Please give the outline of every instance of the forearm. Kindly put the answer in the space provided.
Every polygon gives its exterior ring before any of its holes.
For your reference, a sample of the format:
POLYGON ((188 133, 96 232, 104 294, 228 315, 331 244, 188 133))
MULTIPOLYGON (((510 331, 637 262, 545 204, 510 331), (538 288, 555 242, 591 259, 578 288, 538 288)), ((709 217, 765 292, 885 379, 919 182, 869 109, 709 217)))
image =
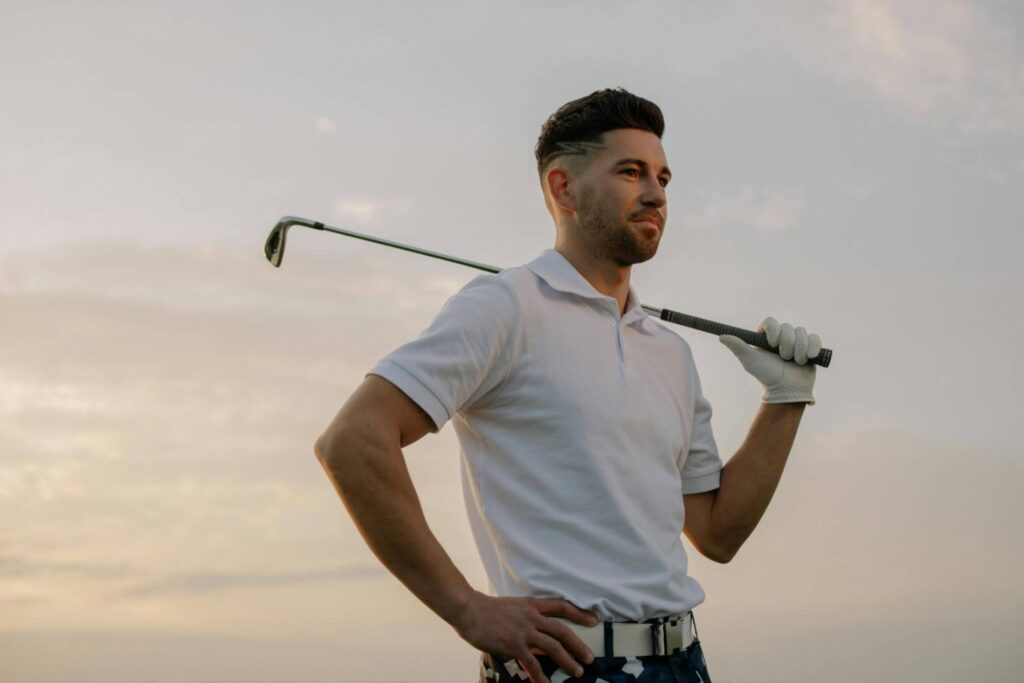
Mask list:
POLYGON ((711 509, 711 535, 720 551, 727 558, 732 558, 758 524, 771 500, 779 482, 795 438, 806 405, 802 403, 776 403, 761 405, 744 442, 722 470, 720 484, 711 509))
POLYGON ((362 536, 379 560, 419 599, 449 624, 453 624, 474 591, 429 529, 408 471, 401 449, 397 443, 385 445, 378 440, 342 434, 328 447, 317 447, 317 456, 362 536))

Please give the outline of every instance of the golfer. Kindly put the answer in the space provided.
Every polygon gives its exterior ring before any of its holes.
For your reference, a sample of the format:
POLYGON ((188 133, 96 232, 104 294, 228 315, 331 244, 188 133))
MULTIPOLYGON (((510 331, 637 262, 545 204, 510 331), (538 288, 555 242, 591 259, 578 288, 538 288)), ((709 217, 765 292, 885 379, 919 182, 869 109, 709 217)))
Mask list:
POLYGON ((642 681, 711 681, 692 618, 705 593, 688 571, 683 532, 697 551, 717 562, 729 562, 759 522, 777 487, 806 404, 813 404, 814 365, 806 363, 822 348, 818 336, 767 317, 760 326, 778 353, 760 350, 728 335, 720 338, 766 390, 745 442, 723 468, 712 431, 711 414, 688 343, 646 314, 630 281, 631 267, 655 257, 667 220, 666 187, 671 177, 661 141, 665 123, 658 105, 620 89, 604 89, 563 105, 544 123, 535 151, 544 198, 555 224, 555 245, 524 265, 476 277, 450 299, 421 336, 391 352, 373 367, 316 443, 315 452, 370 549, 401 582, 480 653, 480 681, 642 681), (488 577, 488 592, 473 589, 428 528, 401 450, 452 420, 460 444, 462 485, 470 526, 488 577))

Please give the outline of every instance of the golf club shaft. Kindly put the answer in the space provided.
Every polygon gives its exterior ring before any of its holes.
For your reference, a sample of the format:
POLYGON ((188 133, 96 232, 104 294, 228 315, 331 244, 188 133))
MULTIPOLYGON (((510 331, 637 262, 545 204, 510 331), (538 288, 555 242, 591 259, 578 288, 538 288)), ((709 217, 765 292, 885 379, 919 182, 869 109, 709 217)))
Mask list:
POLYGON ((500 273, 501 269, 496 267, 467 260, 391 241, 333 227, 318 222, 310 227, 376 243, 458 264, 467 266, 495 274, 500 273))
MULTIPOLYGON (((473 268, 494 274, 500 273, 502 269, 492 266, 351 231, 341 229, 326 225, 320 222, 292 216, 285 216, 279 221, 268 237, 265 247, 265 255, 273 265, 279 266, 283 257, 286 234, 289 227, 298 225, 367 241, 473 268)), ((773 352, 778 352, 778 348, 770 345, 764 332, 756 332, 670 310, 641 305, 648 313, 662 320, 719 336, 724 334, 736 336, 751 345, 773 352)), ((832 349, 822 348, 814 358, 808 359, 808 363, 822 367, 828 367, 831 361, 832 349)))

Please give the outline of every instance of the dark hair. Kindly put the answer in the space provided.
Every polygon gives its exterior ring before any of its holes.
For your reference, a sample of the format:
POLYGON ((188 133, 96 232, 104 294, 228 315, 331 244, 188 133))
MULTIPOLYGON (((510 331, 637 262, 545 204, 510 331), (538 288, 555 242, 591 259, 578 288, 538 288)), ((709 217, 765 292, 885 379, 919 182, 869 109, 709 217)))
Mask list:
POLYGON ((603 89, 564 104, 544 122, 535 149, 537 168, 543 186, 543 170, 554 159, 564 155, 583 157, 589 156, 590 146, 571 143, 599 143, 604 132, 615 129, 632 128, 649 131, 661 138, 664 131, 664 120, 660 108, 653 102, 632 94, 621 87, 617 89, 603 89))

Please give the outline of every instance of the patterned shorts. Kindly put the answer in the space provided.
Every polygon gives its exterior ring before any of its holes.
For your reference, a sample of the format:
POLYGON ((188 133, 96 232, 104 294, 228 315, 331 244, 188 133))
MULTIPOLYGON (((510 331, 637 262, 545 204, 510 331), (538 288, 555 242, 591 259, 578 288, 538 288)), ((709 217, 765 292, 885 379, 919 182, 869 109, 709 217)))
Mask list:
MULTIPOLYGON (((596 657, 590 665, 584 664, 584 673, 580 678, 573 677, 558 667, 550 657, 542 654, 535 654, 545 675, 553 683, 711 683, 699 640, 695 640, 687 649, 671 655, 611 657, 596 657)), ((480 670, 480 683, 521 683, 530 679, 516 659, 481 653, 480 670)))

